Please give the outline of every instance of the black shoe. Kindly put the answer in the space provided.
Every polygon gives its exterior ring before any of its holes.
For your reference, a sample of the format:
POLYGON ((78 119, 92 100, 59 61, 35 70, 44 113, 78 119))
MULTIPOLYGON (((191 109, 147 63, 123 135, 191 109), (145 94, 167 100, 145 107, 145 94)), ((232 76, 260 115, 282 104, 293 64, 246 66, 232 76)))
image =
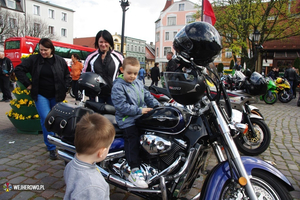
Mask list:
POLYGON ((6 99, 5 102, 9 102, 13 99, 6 99))
POLYGON ((55 160, 58 159, 56 152, 56 150, 51 150, 49 151, 50 155, 49 156, 51 160, 55 160))
POLYGON ((0 102, 6 102, 6 99, 2 99, 1 101, 0 99, 0 102))

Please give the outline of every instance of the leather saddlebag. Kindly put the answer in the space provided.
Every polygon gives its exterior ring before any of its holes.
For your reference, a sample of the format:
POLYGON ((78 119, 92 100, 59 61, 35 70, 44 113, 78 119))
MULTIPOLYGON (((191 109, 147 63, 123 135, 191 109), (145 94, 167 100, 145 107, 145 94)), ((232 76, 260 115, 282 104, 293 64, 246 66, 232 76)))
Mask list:
POLYGON ((50 111, 47 116, 45 120, 45 126, 48 131, 53 132, 59 135, 60 136, 72 136, 75 134, 75 130, 77 122, 81 119, 81 117, 87 113, 93 113, 93 110, 83 107, 81 107, 73 105, 66 103, 60 102, 55 105, 50 111))

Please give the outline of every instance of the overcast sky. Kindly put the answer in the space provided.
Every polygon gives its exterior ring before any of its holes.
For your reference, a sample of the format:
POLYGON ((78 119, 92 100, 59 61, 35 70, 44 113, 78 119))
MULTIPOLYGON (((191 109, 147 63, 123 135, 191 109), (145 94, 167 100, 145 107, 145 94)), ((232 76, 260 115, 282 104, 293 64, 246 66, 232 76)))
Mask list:
MULTIPOLYGON (((71 9, 75 11, 74 16, 74 30, 73 37, 94 37, 99 30, 107 29, 113 36, 116 32, 121 35, 122 27, 122 9, 119 0, 84 0, 86 1, 78 0, 47 0, 51 3, 71 9)), ((165 7, 166 0, 129 0, 130 4, 129 9, 125 13, 125 36, 146 40, 147 43, 154 42, 155 36, 155 21, 159 18, 160 12, 165 7)), ((199 0, 189 0, 194 3, 199 3, 199 0)))

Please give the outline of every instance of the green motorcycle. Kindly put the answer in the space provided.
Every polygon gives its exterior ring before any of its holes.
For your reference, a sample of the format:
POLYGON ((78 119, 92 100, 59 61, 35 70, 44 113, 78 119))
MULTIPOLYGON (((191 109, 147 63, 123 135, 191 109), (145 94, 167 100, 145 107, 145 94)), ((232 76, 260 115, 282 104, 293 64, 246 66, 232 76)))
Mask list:
POLYGON ((267 86, 267 90, 266 94, 260 96, 260 100, 264 100, 266 104, 272 104, 276 103, 276 102, 278 98, 276 87, 276 85, 274 81, 272 79, 268 78, 267 79, 268 84, 267 86))

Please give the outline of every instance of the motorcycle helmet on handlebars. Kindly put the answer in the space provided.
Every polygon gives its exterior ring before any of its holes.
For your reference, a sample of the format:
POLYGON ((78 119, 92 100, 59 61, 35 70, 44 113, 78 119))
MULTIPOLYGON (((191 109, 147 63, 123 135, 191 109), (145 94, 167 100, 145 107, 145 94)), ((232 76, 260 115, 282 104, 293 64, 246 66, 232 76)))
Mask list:
POLYGON ((88 72, 81 74, 81 75, 78 81, 78 85, 80 90, 85 90, 85 94, 88 96, 96 96, 100 94, 101 92, 101 88, 107 85, 106 83, 100 75, 92 72, 88 72))
POLYGON ((202 97, 205 93, 206 86, 206 82, 204 77, 203 75, 199 75, 195 70, 192 70, 192 71, 188 73, 174 72, 165 72, 164 75, 166 83, 166 86, 169 92, 169 93, 175 101, 181 104, 186 105, 191 105, 197 103, 202 97))
POLYGON ((173 43, 173 47, 177 53, 186 59, 189 60, 192 58, 197 65, 204 66, 213 61, 217 57, 220 52, 222 48, 220 36, 217 30, 211 24, 204 22, 195 22, 187 25, 180 30, 176 35, 173 43))
POLYGON ((248 94, 253 95, 262 95, 266 93, 267 89, 267 84, 268 84, 265 78, 260 74, 256 72, 253 72, 250 77, 249 80, 250 84, 247 84, 246 89, 248 94))

